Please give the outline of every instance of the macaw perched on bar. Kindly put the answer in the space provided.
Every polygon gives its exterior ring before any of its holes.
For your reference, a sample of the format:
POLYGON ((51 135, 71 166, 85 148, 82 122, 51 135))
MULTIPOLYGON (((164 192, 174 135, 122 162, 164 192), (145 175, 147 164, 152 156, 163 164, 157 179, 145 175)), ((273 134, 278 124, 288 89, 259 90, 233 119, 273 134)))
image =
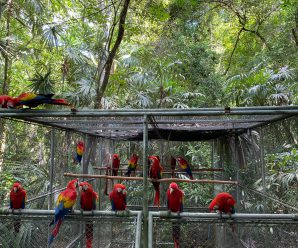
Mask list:
MULTIPOLYGON (((96 200, 98 199, 98 195, 93 189, 92 185, 87 182, 82 182, 79 184, 80 198, 80 206, 82 211, 92 211, 96 209, 96 200)), ((86 243, 86 248, 92 248, 93 234, 93 222, 91 221, 86 221, 85 227, 86 243)))
POLYGON ((130 176, 132 171, 136 172, 135 171, 137 166, 138 160, 138 156, 136 154, 132 154, 132 155, 128 162, 128 171, 126 172, 126 176, 130 176))
POLYGON ((58 198, 56 202, 55 213, 54 219, 50 224, 50 226, 54 224, 55 224, 55 226, 51 233, 50 237, 49 238, 49 245, 51 245, 54 239, 57 235, 59 231, 60 227, 65 216, 67 214, 71 212, 73 207, 76 202, 77 198, 77 193, 76 189, 78 185, 78 179, 73 179, 67 184, 67 188, 59 194, 58 198))
MULTIPOLYGON (((169 187, 167 191, 167 202, 168 210, 172 212, 179 213, 183 211, 183 207, 184 193, 182 190, 180 190, 177 184, 178 183, 172 182, 169 186, 169 187)), ((173 222, 172 227, 172 232, 174 243, 174 248, 179 248, 180 246, 180 224, 176 222, 173 222)))
POLYGON ((178 162, 181 169, 188 174, 191 180, 193 180, 193 177, 191 169, 188 163, 185 159, 186 158, 181 157, 177 157, 176 159, 178 162))
MULTIPOLYGON (((209 206, 209 210, 212 212, 215 210, 219 211, 220 215, 221 216, 222 216, 222 212, 230 215, 235 213, 235 209, 234 204, 235 206, 236 202, 232 195, 226 192, 222 192, 218 194, 217 194, 213 200, 211 202, 209 206)), ((233 233, 235 231, 235 227, 232 223, 231 225, 233 233)))
POLYGON ((28 106, 29 108, 33 108, 38 106, 42 104, 60 105, 64 105, 73 107, 72 105, 68 103, 65 99, 53 99, 54 94, 37 94, 30 92, 26 92, 19 95, 19 96, 15 98, 16 100, 16 106, 28 106))
POLYGON ((112 176, 117 176, 118 174, 118 172, 120 164, 120 158, 118 154, 113 154, 112 157, 112 176))
POLYGON ((110 192, 109 197, 111 202, 112 210, 115 211, 122 211, 126 209, 126 204, 127 206, 126 199, 126 186, 122 184, 115 184, 113 188, 112 192, 110 192))
MULTIPOLYGON (((26 192, 22 187, 22 186, 19 182, 15 182, 12 187, 10 194, 10 210, 11 208, 13 213, 15 209, 24 209, 25 207, 26 196, 27 196, 26 192)), ((14 223, 14 229, 15 233, 19 233, 20 227, 21 224, 19 219, 16 219, 14 223)))
POLYGON ((163 170, 162 166, 161 166, 159 161, 157 157, 155 156, 149 156, 148 158, 150 162, 149 177, 154 180, 152 180, 152 183, 155 190, 154 205, 155 206, 159 206, 160 204, 160 182, 157 182, 153 179, 161 179, 162 170, 163 170))

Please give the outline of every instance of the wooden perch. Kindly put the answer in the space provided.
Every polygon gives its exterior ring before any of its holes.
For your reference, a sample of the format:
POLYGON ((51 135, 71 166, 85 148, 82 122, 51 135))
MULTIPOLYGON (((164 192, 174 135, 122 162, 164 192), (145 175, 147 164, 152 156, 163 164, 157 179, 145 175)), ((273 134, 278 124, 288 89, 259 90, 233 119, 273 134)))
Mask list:
MULTIPOLYGON (((178 182, 197 183, 202 183, 221 184, 238 184, 238 182, 236 181, 228 181, 218 180, 200 179, 196 179, 192 180, 188 179, 170 178, 165 178, 157 180, 153 180, 149 178, 148 177, 148 181, 165 182, 178 182)), ((143 177, 128 177, 118 176, 98 175, 82 174, 64 173, 64 176, 68 177, 87 178, 101 178, 115 180, 128 180, 143 181, 143 177)))
MULTIPOLYGON (((222 168, 201 168, 199 169, 192 169, 193 174, 194 173, 199 172, 213 172, 224 171, 224 169, 222 168)), ((162 173, 165 174, 172 174, 173 172, 172 170, 163 170, 162 173)), ((93 167, 93 169, 100 170, 105 170, 108 168, 106 167, 93 167)), ((174 174, 175 173, 185 173, 184 171, 180 170, 174 170, 174 174)), ((127 171, 127 169, 125 168, 119 168, 118 171, 127 171)), ((136 170, 136 172, 140 172, 140 173, 144 171, 140 170, 136 170)), ((109 169, 111 169, 110 167, 109 169)))

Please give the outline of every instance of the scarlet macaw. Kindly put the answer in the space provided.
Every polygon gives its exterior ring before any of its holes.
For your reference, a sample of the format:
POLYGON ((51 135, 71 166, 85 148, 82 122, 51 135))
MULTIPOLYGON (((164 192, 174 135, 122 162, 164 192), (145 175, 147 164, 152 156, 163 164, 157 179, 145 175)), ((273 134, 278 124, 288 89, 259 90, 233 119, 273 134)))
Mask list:
POLYGON ((218 210, 220 213, 225 212, 223 213, 231 214, 235 213, 235 209, 234 206, 236 203, 235 198, 234 200, 233 196, 226 192, 222 192, 218 194, 217 194, 215 198, 212 201, 209 206, 210 211, 218 210))
POLYGON ((111 203, 112 209, 114 211, 121 211, 126 209, 126 186, 122 184, 115 184, 112 191, 109 195, 111 203))
POLYGON ((138 160, 138 156, 136 154, 132 154, 132 155, 128 162, 128 170, 126 174, 127 176, 131 176, 130 175, 133 170, 135 172, 137 165, 138 160))
POLYGON ((61 105, 72 106, 64 99, 53 99, 54 94, 37 94, 30 92, 20 94, 17 98, 15 98, 17 101, 16 106, 19 106, 24 105, 29 107, 30 108, 37 107, 38 105, 45 104, 61 105))
POLYGON ((153 179, 161 179, 162 167, 159 162, 158 158, 155 156, 149 156, 148 158, 150 162, 149 176, 152 180, 152 183, 155 190, 154 205, 155 206, 159 206, 160 204, 160 190, 159 188, 160 182, 153 181, 155 180, 153 179))
MULTIPOLYGON (((234 206, 236 203, 235 198, 234 200, 233 196, 226 192, 222 192, 218 194, 217 194, 210 204, 209 207, 210 211, 218 210, 220 214, 221 217, 223 212, 230 215, 235 213, 235 209, 234 206)), ((232 231, 234 232, 235 230, 235 225, 233 224, 231 224, 232 231)))
POLYGON ((120 159, 118 154, 113 154, 112 157, 112 174, 113 176, 117 176, 118 175, 118 171, 120 164, 120 159))
POLYGON ((0 95, 0 104, 1 108, 14 108, 16 106, 17 102, 18 101, 14 98, 10 96, 4 95, 0 95))
POLYGON ((49 238, 49 245, 52 245, 51 244, 58 233, 63 220, 66 214, 71 212, 74 205, 77 199, 77 195, 76 188, 78 185, 78 179, 73 179, 67 184, 67 188, 59 194, 58 198, 56 202, 55 213, 54 219, 50 224, 50 226, 54 224, 55 224, 55 226, 49 238))
POLYGON ((74 159, 74 163, 81 163, 82 158, 84 151, 84 143, 83 141, 79 141, 76 147, 76 157, 74 159))
POLYGON ((188 174, 191 180, 193 180, 193 177, 191 169, 187 161, 182 157, 177 157, 176 160, 178 161, 180 168, 188 174))
MULTIPOLYGON (((172 182, 169 186, 168 190, 167 191, 167 201, 168 209, 172 212, 182 212, 183 210, 183 203, 184 195, 183 191, 179 189, 178 185, 176 183, 172 182)), ((174 242, 174 246, 175 248, 179 248, 180 246, 180 224, 175 222, 173 222, 172 229, 172 233, 174 242)))
MULTIPOLYGON (((10 194, 10 207, 12 210, 13 211, 16 209, 24 209, 25 207, 26 195, 27 195, 25 190, 24 190, 19 182, 15 182, 12 187, 10 194)), ((20 220, 16 220, 14 223, 14 229, 16 233, 18 233, 20 228, 20 220)))
MULTIPOLYGON (((92 185, 87 182, 81 182, 79 185, 79 190, 81 193, 80 202, 80 206, 82 210, 87 211, 92 211, 96 209, 96 200, 98 199, 98 195, 93 189, 92 185)), ((92 248, 93 234, 93 222, 91 221, 87 221, 86 224, 85 228, 86 242, 86 248, 92 248)))

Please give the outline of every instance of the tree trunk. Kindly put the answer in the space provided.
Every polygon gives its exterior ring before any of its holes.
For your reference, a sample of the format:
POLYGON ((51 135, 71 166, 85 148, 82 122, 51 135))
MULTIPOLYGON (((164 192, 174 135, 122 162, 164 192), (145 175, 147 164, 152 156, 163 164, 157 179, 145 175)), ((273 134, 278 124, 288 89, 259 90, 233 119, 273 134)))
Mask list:
MULTIPOLYGON (((9 57, 8 52, 6 52, 4 58, 4 78, 2 88, 2 94, 6 95, 7 93, 8 95, 8 90, 10 82, 10 66, 11 62, 9 57)), ((7 9, 6 28, 6 50, 8 50, 10 45, 10 18, 12 14, 12 0, 7 0, 7 9)))
MULTIPOLYGON (((122 41, 124 33, 124 27, 130 0, 125 0, 120 15, 118 32, 117 37, 112 49, 110 50, 108 44, 107 51, 107 58, 104 53, 100 61, 98 66, 99 70, 98 72, 99 74, 97 85, 96 94, 95 108, 102 108, 102 106, 101 101, 105 92, 106 88, 108 84, 110 73, 114 58, 119 47, 122 41), (103 57, 104 59, 103 61, 102 59, 103 57)), ((113 26, 110 35, 108 43, 109 45, 113 37, 113 26)), ((114 21, 113 25, 117 24, 114 21)))

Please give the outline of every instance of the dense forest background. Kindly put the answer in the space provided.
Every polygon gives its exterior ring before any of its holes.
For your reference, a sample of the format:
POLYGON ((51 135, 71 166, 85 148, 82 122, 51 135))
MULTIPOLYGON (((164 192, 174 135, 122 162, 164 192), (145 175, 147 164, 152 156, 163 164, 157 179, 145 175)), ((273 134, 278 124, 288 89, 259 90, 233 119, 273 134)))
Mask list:
POLYGON ((0 37, 1 65, 0 69, 2 93, 16 96, 25 90, 46 93, 50 92, 67 98, 79 107, 112 108, 121 107, 144 108, 167 107, 182 108, 193 107, 265 105, 297 104, 298 0, 286 0, 282 1, 270 0, 263 1, 229 0, 153 0, 83 1, 1 0, 0 7, 1 28, 0 37))
MULTIPOLYGON (((0 82, 2 94, 17 96, 22 92, 53 93, 58 97, 64 97, 79 108, 176 108, 234 106, 298 105, 298 0, 267 0, 261 1, 249 0, 109 0, 0 0, 0 82)), ((48 190, 49 176, 50 130, 42 127, 28 125, 9 120, 1 120, 1 136, 0 187, 2 192, 0 201, 7 199, 7 192, 14 180, 20 180, 25 186, 30 187, 32 196, 48 190)), ((280 137, 276 137, 268 130, 265 142, 268 145, 277 144, 272 150, 268 149, 266 155, 268 182, 274 196, 295 204, 297 197, 292 197, 297 190, 298 139, 296 119, 271 127, 274 133, 284 133, 280 137)), ((73 136, 57 131, 56 180, 63 181, 62 173, 69 169, 71 155, 64 151, 74 151, 76 140, 83 137, 73 136)), ((191 162, 210 164, 210 159, 205 156, 211 153, 211 144, 175 144, 172 149, 183 152, 191 162)), ((211 195, 206 196, 204 186, 195 186, 187 193, 205 206, 211 198, 211 195)), ((260 172, 257 168, 256 174, 249 183, 259 189, 260 172)), ((118 153, 125 148, 119 144, 118 153)), ((123 156, 123 162, 127 162, 127 158, 123 156)), ((250 172, 251 166, 243 174, 250 172)), ((230 174, 224 176, 229 179, 230 174)))

